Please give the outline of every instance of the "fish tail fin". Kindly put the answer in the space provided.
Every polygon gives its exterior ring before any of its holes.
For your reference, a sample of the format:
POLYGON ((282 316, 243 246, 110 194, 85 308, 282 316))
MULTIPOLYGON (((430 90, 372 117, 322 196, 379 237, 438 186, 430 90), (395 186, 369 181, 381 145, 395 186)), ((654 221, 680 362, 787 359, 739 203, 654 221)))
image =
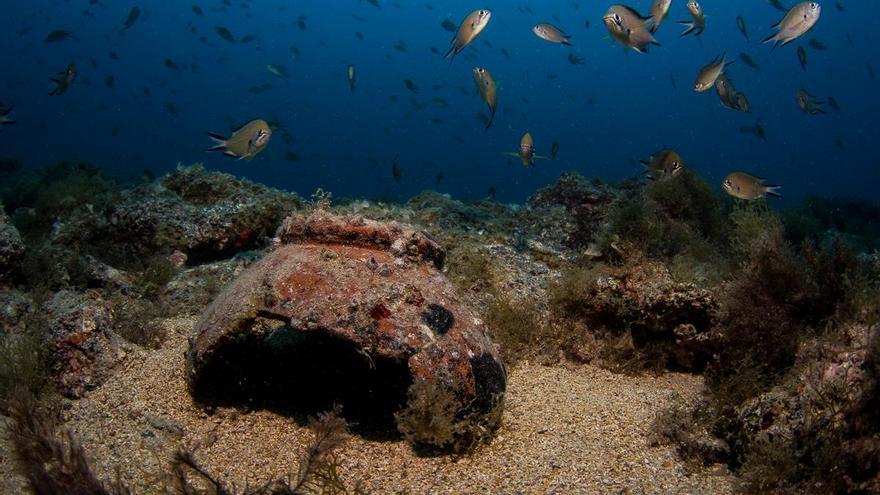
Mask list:
POLYGON ((0 112, 0 116, 4 116, 4 117, 8 115, 14 110, 14 106, 8 106, 1 114, 0 112))
POLYGON ((570 36, 567 36, 560 42, 564 45, 569 46, 573 46, 571 42, 569 40, 570 36))
POLYGON ((781 198, 783 198, 783 195, 778 192, 777 191, 783 186, 779 185, 766 185, 765 188, 766 194, 776 197, 781 198))
POLYGON ((681 33, 679 37, 683 37, 688 35, 692 33, 696 30, 696 23, 692 21, 677 21, 682 25, 686 26, 686 30, 681 33))
POLYGON ((215 145, 213 147, 205 149, 204 151, 208 152, 225 150, 226 146, 226 138, 218 134, 209 131, 205 133, 213 140, 215 145))
POLYGON ((760 42, 764 43, 768 43, 775 40, 777 36, 777 34, 775 33, 761 40, 763 41, 760 42))
POLYGON ((504 152, 503 155, 508 156, 516 157, 518 158, 520 157, 519 153, 513 152, 504 152))
POLYGON ((488 130, 492 125, 494 121, 495 113, 495 111, 492 111, 491 114, 490 118, 485 128, 485 130, 488 130))
POLYGON ((454 60, 455 55, 459 52, 456 51, 456 45, 453 41, 452 47, 451 45, 449 49, 444 55, 444 58, 449 58, 451 55, 454 60))

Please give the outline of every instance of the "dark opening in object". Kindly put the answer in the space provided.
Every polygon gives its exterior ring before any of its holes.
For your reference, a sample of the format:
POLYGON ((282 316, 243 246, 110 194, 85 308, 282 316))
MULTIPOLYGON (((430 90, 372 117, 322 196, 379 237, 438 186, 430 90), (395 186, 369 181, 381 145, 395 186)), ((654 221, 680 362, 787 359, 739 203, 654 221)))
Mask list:
POLYGON ((342 415, 348 422, 353 432, 374 439, 399 438, 393 414, 405 405, 411 380, 407 362, 369 357, 349 342, 314 331, 303 332, 286 325, 260 335, 252 334, 227 343, 218 349, 201 371, 192 391, 195 399, 204 405, 266 409, 290 416, 305 425, 307 417, 330 409, 336 404, 342 405, 342 415))
POLYGON ((437 304, 429 304, 426 310, 421 313, 421 316, 424 322, 435 332, 441 335, 447 333, 454 323, 454 317, 451 312, 441 305, 437 304))

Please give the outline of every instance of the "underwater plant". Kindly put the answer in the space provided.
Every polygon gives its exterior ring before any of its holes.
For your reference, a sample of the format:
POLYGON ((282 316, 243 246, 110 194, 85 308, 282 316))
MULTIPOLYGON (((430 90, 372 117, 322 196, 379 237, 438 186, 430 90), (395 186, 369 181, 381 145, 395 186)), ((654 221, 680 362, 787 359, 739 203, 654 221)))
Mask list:
MULTIPOLYGON (((14 394, 9 411, 10 420, 6 427, 13 445, 17 468, 27 481, 29 488, 37 495, 71 494, 76 495, 130 495, 134 493, 122 480, 119 472, 112 482, 104 482, 97 477, 85 450, 73 433, 58 426, 54 413, 29 392, 21 391, 14 394)), ((193 450, 184 447, 175 454, 170 471, 165 473, 165 492, 178 495, 301 495, 314 494, 363 495, 368 493, 359 480, 351 485, 344 479, 338 450, 348 441, 347 423, 339 417, 340 410, 336 408, 308 419, 313 438, 303 449, 295 474, 271 480, 255 487, 238 488, 229 486, 219 480, 198 462, 193 450)))

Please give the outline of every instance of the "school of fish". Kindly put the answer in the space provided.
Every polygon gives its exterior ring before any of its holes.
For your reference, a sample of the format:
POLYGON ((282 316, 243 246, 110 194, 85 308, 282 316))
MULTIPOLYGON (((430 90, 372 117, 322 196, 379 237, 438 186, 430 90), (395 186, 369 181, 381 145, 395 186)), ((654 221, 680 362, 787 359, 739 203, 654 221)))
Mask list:
MULTIPOLYGON (((649 15, 644 16, 631 6, 620 4, 610 5, 602 18, 610 40, 638 53, 648 53, 651 48, 661 45, 656 36, 677 0, 650 0, 649 15)), ((257 117, 234 129, 228 137, 214 132, 207 132, 214 144, 205 151, 216 151, 240 160, 251 160, 268 147, 274 130, 289 139, 283 127, 257 117)), ((736 89, 726 70, 736 60, 727 58, 723 50, 718 56, 698 69, 693 88, 695 92, 702 93, 714 88, 723 107, 734 111, 751 112, 751 106, 746 95, 736 89)), ((787 9, 778 2, 770 0, 773 7, 784 12, 784 16, 770 28, 776 30, 761 41, 772 45, 771 50, 783 47, 803 36, 817 25, 823 10, 818 2, 808 1, 800 2, 787 9)), ((441 54, 432 47, 432 51, 449 60, 451 69, 456 58, 486 32, 493 19, 493 12, 485 7, 468 12, 457 25, 451 19, 445 19, 440 26, 452 34, 447 52, 441 54)), ((764 179, 737 170, 724 178, 721 188, 736 199, 750 200, 779 195, 779 185, 767 185, 764 179)), ((646 178, 660 180, 679 175, 685 168, 681 157, 674 149, 663 149, 644 161, 646 178)), ((489 130, 495 121, 500 90, 488 67, 472 67, 471 72, 479 96, 490 112, 484 129, 489 130)), ((687 0, 683 5, 691 19, 679 21, 685 28, 680 37, 692 35, 698 39, 707 31, 707 17, 699 0, 687 0)), ((573 46, 572 37, 554 23, 541 22, 532 26, 532 33, 541 40, 558 45, 573 46)), ((71 63, 51 78, 53 86, 48 94, 53 97, 67 94, 77 81, 78 67, 71 63)), ((808 115, 826 114, 823 106, 826 102, 840 110, 832 96, 823 101, 801 87, 795 98, 798 107, 808 115)), ((524 132, 517 151, 504 153, 519 158, 523 166, 534 166, 536 159, 549 158, 537 154, 534 138, 530 132, 524 132)), ((257 35, 235 36, 231 30, 222 26, 215 26, 214 33, 225 42, 242 44, 257 40, 257 35)), ((43 43, 59 43, 78 37, 73 31, 59 29, 49 32, 43 43)), ((122 32, 131 29, 143 15, 142 10, 135 6, 129 10, 121 28, 122 32)), ((17 122, 12 118, 13 106, 0 103, 0 125, 13 125, 17 122)), ((345 72, 351 94, 355 94, 357 83, 357 67, 349 63, 345 72)), ((291 72, 282 64, 267 64, 266 69, 273 77, 288 78, 291 72)), ((766 141, 766 134, 759 121, 753 126, 742 126, 741 131, 766 141)), ((745 53, 740 53, 738 59, 757 73, 762 69, 745 53)), ((738 15, 735 20, 737 28, 748 42, 749 36, 745 19, 738 15)), ((801 67, 806 71, 808 60, 803 46, 797 47, 796 54, 801 67)), ((403 86, 414 95, 421 90, 412 79, 406 78, 403 86)), ((392 165, 392 176, 399 181, 402 174, 396 157, 392 165)), ((567 57, 572 65, 584 64, 584 58, 571 53, 567 57)), ((166 68, 178 70, 181 64, 166 58, 166 68)), ((817 51, 826 48, 814 38, 808 45, 817 51)), ((559 142, 553 142, 551 153, 555 161, 559 149, 559 142)), ((306 30, 306 18, 301 16, 297 22, 300 29, 306 30)), ((195 4, 191 10, 198 17, 205 13, 195 4)), ((406 43, 402 41, 393 47, 400 51, 406 51, 406 43)), ((166 102, 166 109, 173 114, 177 111, 173 104, 166 102)), ((435 98, 432 103, 443 106, 448 104, 445 100, 435 98)), ((110 88, 114 82, 111 75, 104 82, 110 88)), ((374 7, 381 8, 378 0, 368 0, 374 7)), ((510 59, 510 54, 502 48, 502 53, 510 59)), ((868 70, 873 79, 873 69, 868 65, 868 70)), ((844 10, 839 1, 835 7, 844 10)), ((294 57, 299 52, 292 46, 294 57)))

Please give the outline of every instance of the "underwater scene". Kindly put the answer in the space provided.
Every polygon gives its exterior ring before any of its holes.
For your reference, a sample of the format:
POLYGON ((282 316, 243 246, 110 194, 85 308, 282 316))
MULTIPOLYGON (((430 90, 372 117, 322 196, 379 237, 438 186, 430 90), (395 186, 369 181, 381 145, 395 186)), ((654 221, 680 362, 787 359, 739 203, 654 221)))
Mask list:
POLYGON ((341 494, 880 494, 880 172, 874 151, 880 133, 876 6, 868 1, 719 0, 543 1, 381 0, 49 0, 0 2, 0 251, 0 494, 341 494))

